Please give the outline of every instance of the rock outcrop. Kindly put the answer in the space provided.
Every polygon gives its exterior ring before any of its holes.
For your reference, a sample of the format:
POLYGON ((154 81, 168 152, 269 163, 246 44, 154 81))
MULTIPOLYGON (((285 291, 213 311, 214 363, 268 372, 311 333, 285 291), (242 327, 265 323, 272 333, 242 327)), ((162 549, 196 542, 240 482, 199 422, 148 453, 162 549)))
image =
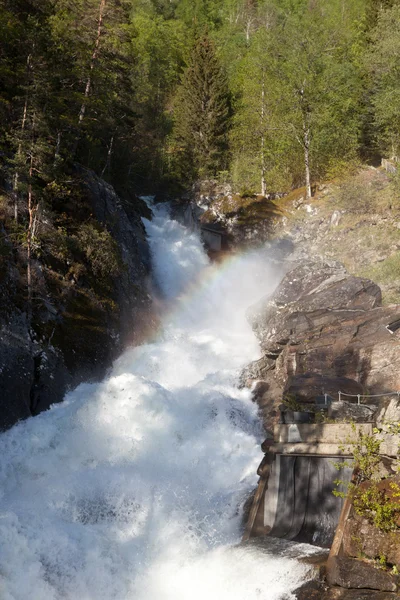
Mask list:
POLYGON ((312 581, 304 584, 294 592, 296 600, 399 600, 400 596, 396 593, 384 591, 378 591, 367 589, 347 589, 339 587, 328 587, 324 582, 312 581))
POLYGON ((283 279, 274 294, 250 309, 249 318, 260 343, 263 354, 262 358, 249 366, 243 374, 243 380, 248 384, 258 381, 255 392, 256 398, 263 412, 266 424, 270 426, 277 414, 276 407, 284 394, 293 393, 304 402, 325 393, 337 398, 338 391, 353 395, 370 393, 379 394, 400 389, 400 305, 381 306, 381 293, 379 287, 371 281, 348 274, 342 265, 335 263, 306 262, 294 266, 283 279))
POLYGON ((40 226, 44 247, 43 257, 37 256, 32 265, 34 276, 34 290, 31 306, 27 301, 25 275, 25 257, 14 248, 4 229, 0 257, 0 431, 8 428, 20 419, 37 414, 62 398, 69 387, 101 377, 115 356, 128 344, 143 339, 142 323, 149 325, 151 300, 147 290, 149 271, 149 252, 141 219, 142 215, 149 216, 146 204, 137 198, 124 203, 111 186, 86 169, 77 167, 74 174, 77 190, 76 199, 68 198, 68 223, 73 234, 57 227, 57 215, 42 213, 40 226), (101 264, 97 265, 98 271, 91 269, 93 252, 98 251, 98 261, 107 265, 108 258, 102 244, 103 239, 110 240, 108 246, 116 256, 111 259, 118 262, 118 272, 111 273, 101 264), (79 246, 80 226, 90 223, 85 233, 92 236, 79 246))
POLYGON ((377 568, 375 566, 363 561, 352 558, 339 556, 331 559, 327 574, 327 581, 332 586, 338 586, 349 589, 369 589, 388 592, 397 592, 399 581, 399 577, 377 568))

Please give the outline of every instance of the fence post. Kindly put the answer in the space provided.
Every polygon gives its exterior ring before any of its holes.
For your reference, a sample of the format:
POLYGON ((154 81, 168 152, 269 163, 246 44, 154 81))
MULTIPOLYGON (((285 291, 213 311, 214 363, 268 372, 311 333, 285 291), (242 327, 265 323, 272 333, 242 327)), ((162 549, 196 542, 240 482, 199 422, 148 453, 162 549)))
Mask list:
POLYGON ((325 402, 325 406, 326 406, 328 402, 327 398, 328 396, 325 392, 324 396, 325 402))
POLYGON ((341 391, 338 392, 338 396, 339 402, 343 401, 341 399, 341 391))
POLYGON ((358 405, 360 405, 360 401, 361 395, 359 395, 361 394, 357 395, 358 403, 358 405))

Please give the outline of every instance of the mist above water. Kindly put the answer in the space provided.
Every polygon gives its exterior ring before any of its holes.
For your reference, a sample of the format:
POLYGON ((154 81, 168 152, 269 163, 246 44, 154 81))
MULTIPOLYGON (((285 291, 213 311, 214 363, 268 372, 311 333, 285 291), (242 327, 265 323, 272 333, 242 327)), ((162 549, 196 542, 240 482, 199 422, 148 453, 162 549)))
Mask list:
POLYGON ((108 377, 102 383, 82 385, 67 395, 64 402, 0 435, 0 596, 2 600, 269 600, 291 598, 289 593, 306 574, 308 568, 289 557, 270 555, 254 547, 235 546, 241 539, 241 508, 257 481, 256 470, 260 457, 261 428, 249 391, 236 388, 240 368, 258 356, 258 345, 245 318, 246 308, 274 288, 278 275, 269 267, 264 251, 234 258, 219 266, 210 265, 199 238, 169 218, 166 206, 156 208, 154 219, 146 224, 153 259, 154 291, 163 312, 162 328, 153 343, 127 350, 114 365, 108 377))

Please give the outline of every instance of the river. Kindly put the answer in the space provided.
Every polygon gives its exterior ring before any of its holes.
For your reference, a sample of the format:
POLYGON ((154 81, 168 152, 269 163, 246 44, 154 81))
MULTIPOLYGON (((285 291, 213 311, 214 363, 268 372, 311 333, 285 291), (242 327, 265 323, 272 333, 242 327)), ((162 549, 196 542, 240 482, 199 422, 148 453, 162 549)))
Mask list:
POLYGON ((262 429, 249 390, 236 388, 241 368, 259 356, 258 344, 244 315, 248 307, 273 289, 280 276, 269 263, 266 251, 237 255, 218 265, 210 264, 198 236, 170 218, 167 205, 154 207, 154 220, 145 222, 153 259, 154 293, 161 316, 161 326, 147 344, 127 350, 115 363, 106 378, 100 383, 81 385, 66 395, 64 402, 37 416, 20 423, 0 436, 0 599, 7 600, 283 600, 307 575, 307 567, 294 559, 252 546, 240 546, 243 503, 257 483, 256 469, 261 457, 262 429))

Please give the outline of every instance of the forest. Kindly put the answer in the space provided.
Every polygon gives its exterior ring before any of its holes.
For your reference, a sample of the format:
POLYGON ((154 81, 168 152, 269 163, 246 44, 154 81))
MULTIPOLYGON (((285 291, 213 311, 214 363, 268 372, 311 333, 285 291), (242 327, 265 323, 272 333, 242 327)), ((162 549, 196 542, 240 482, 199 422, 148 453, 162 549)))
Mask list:
POLYGON ((28 223, 28 238, 34 228, 38 204, 60 212, 71 194, 71 170, 76 163, 92 170, 107 181, 123 196, 131 190, 175 195, 198 179, 211 178, 230 183, 238 193, 283 193, 304 185, 309 196, 314 182, 338 175, 364 161, 397 156, 400 139, 400 3, 396 0, 0 0, 0 145, 3 209, 17 226, 19 220, 28 223))

